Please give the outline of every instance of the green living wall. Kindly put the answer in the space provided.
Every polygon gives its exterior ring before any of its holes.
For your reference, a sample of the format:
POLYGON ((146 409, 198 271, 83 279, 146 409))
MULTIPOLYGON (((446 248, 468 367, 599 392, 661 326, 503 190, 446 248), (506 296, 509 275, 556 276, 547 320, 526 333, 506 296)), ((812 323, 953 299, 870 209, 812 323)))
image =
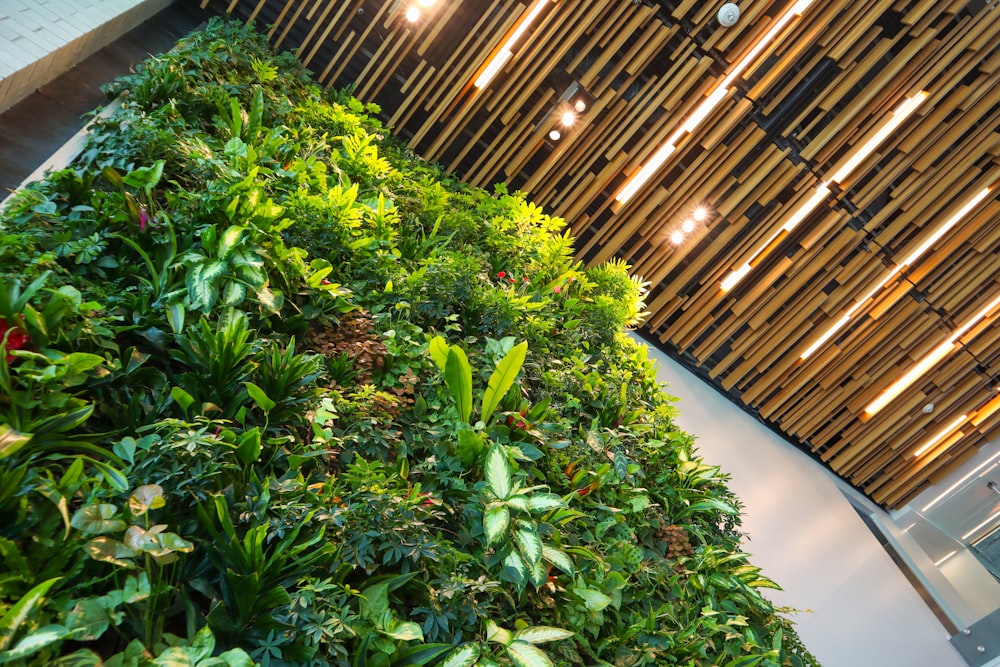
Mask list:
POLYGON ((0 223, 0 665, 335 665, 339 666, 798 665, 814 662, 759 590, 773 586, 740 550, 739 507, 719 471, 696 456, 690 436, 674 428, 672 400, 663 393, 644 351, 622 333, 641 318, 643 289, 620 262, 585 270, 576 261, 562 223, 516 194, 471 188, 407 152, 362 104, 345 93, 320 91, 289 55, 273 55, 259 35, 220 21, 109 88, 126 99, 116 115, 97 123, 76 163, 13 196, 0 223))

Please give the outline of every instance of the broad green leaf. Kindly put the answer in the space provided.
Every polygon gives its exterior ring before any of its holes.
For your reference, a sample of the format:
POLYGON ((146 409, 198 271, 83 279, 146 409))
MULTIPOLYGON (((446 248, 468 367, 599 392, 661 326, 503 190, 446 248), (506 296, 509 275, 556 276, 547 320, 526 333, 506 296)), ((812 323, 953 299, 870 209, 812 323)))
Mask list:
POLYGON ((445 372, 449 346, 443 337, 436 336, 430 340, 428 350, 432 358, 441 371, 445 372))
POLYGON ((4 423, 0 425, 0 460, 8 457, 14 454, 27 444, 32 439, 32 434, 26 433, 20 433, 4 423))
POLYGON ((507 499, 511 491, 511 470, 506 448, 502 444, 497 443, 492 445, 486 456, 485 471, 486 481, 494 494, 497 498, 503 500, 507 499))
POLYGON ((182 410, 186 412, 195 401, 194 397, 186 391, 180 387, 172 387, 170 394, 171 398, 180 406, 182 410))
POLYGON ((549 493, 539 493, 531 496, 528 500, 528 510, 535 512, 541 512, 548 511, 565 505, 564 501, 560 495, 549 493))
POLYGON ((114 518, 118 511, 116 506, 109 504, 93 504, 82 507, 75 512, 71 518, 70 525, 88 535, 96 535, 122 532, 128 525, 121 519, 114 518))
POLYGON ((440 667, 470 667, 475 663, 479 656, 481 650, 478 644, 472 643, 466 643, 454 650, 440 665, 440 667))
POLYGON ((739 514, 739 510, 732 504, 719 498, 708 498, 692 504, 683 511, 684 515, 705 511, 718 511, 728 515, 734 516, 739 514))
POLYGON ((588 610, 595 613, 600 612, 612 603, 612 598, 597 590, 586 588, 574 588, 573 592, 583 600, 588 610))
POLYGON ((30 590, 12 607, 0 618, 0 651, 9 649, 17 630, 24 621, 29 618, 51 587, 59 581, 62 577, 57 577, 45 581, 37 585, 30 590))
POLYGON ((542 557, 542 542, 534 527, 522 526, 516 530, 514 535, 516 544, 526 563, 530 565, 538 563, 542 557))
POLYGON ((260 428, 254 428, 245 432, 239 437, 236 452, 237 459, 244 465, 250 465, 259 459, 262 448, 260 428))
POLYGON ((128 506, 133 516, 139 516, 144 514, 151 509, 157 509, 165 506, 165 502, 163 488, 156 484, 148 484, 136 488, 130 496, 128 500, 128 506))
POLYGON ((503 645, 509 644, 513 639, 513 634, 509 631, 501 627, 491 619, 487 620, 486 635, 487 641, 499 643, 503 645))
POLYGON ((502 505, 487 509, 484 513, 483 520, 483 527, 488 546, 495 544, 505 535, 510 523, 510 513, 507 507, 502 505))
POLYGON ((169 647, 153 660, 152 664, 158 667, 195 667, 196 664, 187 653, 184 647, 169 647))
POLYGON ((527 342, 525 341, 509 350, 489 378, 487 387, 483 396, 481 413, 480 417, 484 422, 488 422, 496 408, 513 384, 524 363, 527 352, 527 342))
POLYGON ((248 393, 258 406, 267 414, 277 405, 259 386, 251 382, 244 382, 248 393))
POLYGON ((141 572, 136 576, 128 576, 122 589, 123 602, 130 604, 141 601, 148 598, 151 594, 151 586, 146 572, 141 572))
MULTIPOLYGON (((217 658, 227 667, 254 667, 257 663, 242 649, 231 649, 220 654, 217 658)), ((204 667, 208 667, 206 664, 204 667)))
POLYGON ((181 552, 186 553, 191 552, 194 548, 193 543, 181 537, 175 533, 167 532, 157 534, 155 538, 161 549, 168 550, 172 552, 181 552))
POLYGON ((393 619, 383 631, 384 634, 396 640, 409 641, 423 641, 423 634, 420 625, 411 621, 401 621, 397 619, 393 619))
POLYGON ((236 246, 239 242, 245 228, 241 226, 234 225, 227 228, 220 237, 216 252, 218 259, 225 259, 228 255, 236 246))
POLYGON ((247 293, 247 287, 242 283, 230 280, 226 285, 223 291, 223 303, 228 306, 236 306, 242 303, 246 299, 247 293))
POLYGON ((195 664, 206 658, 210 657, 214 652, 216 642, 211 630, 208 626, 203 626, 196 634, 187 650, 188 654, 195 664))
POLYGON ((520 555, 516 551, 511 551, 504 559, 504 572, 502 576, 516 584, 523 586, 529 579, 529 573, 526 565, 520 555))
POLYGON ((64 638, 67 632, 65 627, 57 625, 49 625, 33 631, 19 641, 10 649, 6 651, 0 651, 0 664, 22 659, 32 655, 44 648, 64 638))
POLYGON ((456 346, 450 346, 445 367, 445 377, 446 383, 458 410, 459 418, 468 424, 472 409, 472 372, 465 352, 456 346))
POLYGON ((403 647, 396 651, 393 655, 392 665, 409 666, 422 666, 434 661, 452 649, 452 645, 441 643, 434 643, 430 644, 421 644, 403 647))
POLYGON ((574 564, 570 556, 563 551, 547 545, 543 545, 542 556, 544 560, 550 563, 562 571, 567 574, 573 574, 575 570, 574 564))
POLYGON ((144 529, 140 526, 134 525, 128 527, 123 538, 123 542, 126 547, 136 552, 152 552, 159 549, 159 544, 153 533, 144 529))
POLYGON ((516 639, 506 646, 507 654, 516 667, 554 667, 553 663, 543 651, 532 644, 516 639))
POLYGON ((513 638, 533 644, 545 643, 565 639, 573 636, 577 633, 564 629, 548 626, 533 626, 516 632, 513 638))
POLYGON ((169 302, 166 306, 166 312, 167 320, 174 334, 179 334, 183 332, 185 321, 186 311, 182 301, 176 300, 169 302))
POLYGON ((77 641, 92 641, 97 639, 110 627, 111 619, 107 609, 95 598, 87 598, 78 601, 66 617, 65 622, 70 633, 71 638, 77 641))
POLYGON ((122 559, 134 557, 138 555, 135 550, 130 548, 120 541, 111 538, 106 536, 102 536, 93 539, 87 542, 84 547, 89 556, 93 559, 118 565, 122 567, 131 568, 135 567, 134 563, 122 559))

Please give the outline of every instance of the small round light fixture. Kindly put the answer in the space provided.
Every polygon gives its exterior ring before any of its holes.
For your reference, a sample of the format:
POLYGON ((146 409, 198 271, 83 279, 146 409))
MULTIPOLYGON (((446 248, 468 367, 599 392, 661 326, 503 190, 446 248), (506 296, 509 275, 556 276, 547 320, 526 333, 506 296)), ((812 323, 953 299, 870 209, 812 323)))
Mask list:
POLYGON ((679 245, 683 242, 684 236, 683 232, 679 231, 680 230, 676 230, 671 233, 670 240, 675 245, 679 245))
POLYGON ((558 129, 554 129, 549 132, 548 136, 551 141, 557 141, 561 139, 561 134, 558 129))
POLYGON ((585 100, 581 99, 578 99, 574 102, 573 107, 577 113, 583 113, 587 108, 587 104, 585 100))
POLYGON ((731 27, 735 25, 739 19, 740 15, 740 9, 735 3, 727 2, 719 9, 717 16, 720 25, 724 27, 731 27))
POLYGON ((435 4, 436 0, 418 0, 418 4, 424 7, 429 7, 435 4))
POLYGON ((421 15, 419 10, 416 6, 411 6, 406 10, 405 17, 410 23, 415 23, 419 20, 421 15))
POLYGON ((561 116, 561 124, 565 127, 570 127, 574 124, 576 120, 576 114, 572 111, 565 111, 561 116))
POLYGON ((686 219, 682 224, 681 228, 684 233, 690 233, 694 231, 695 227, 695 221, 691 219, 686 219))
POLYGON ((692 214, 693 219, 698 222, 702 222, 708 217, 708 212, 704 207, 700 207, 695 210, 692 214))

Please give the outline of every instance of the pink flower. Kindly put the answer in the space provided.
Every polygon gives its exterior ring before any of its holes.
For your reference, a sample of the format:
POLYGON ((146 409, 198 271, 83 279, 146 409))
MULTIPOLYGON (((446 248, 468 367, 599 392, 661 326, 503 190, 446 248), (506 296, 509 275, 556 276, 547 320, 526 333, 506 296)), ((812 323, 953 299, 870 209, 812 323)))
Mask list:
POLYGON ((558 293, 562 292, 561 291, 561 287, 560 286, 557 286, 553 287, 553 292, 558 293))
POLYGON ((150 217, 146 207, 140 206, 138 210, 139 212, 139 218, 138 222, 140 231, 145 231, 146 226, 150 219, 150 217))

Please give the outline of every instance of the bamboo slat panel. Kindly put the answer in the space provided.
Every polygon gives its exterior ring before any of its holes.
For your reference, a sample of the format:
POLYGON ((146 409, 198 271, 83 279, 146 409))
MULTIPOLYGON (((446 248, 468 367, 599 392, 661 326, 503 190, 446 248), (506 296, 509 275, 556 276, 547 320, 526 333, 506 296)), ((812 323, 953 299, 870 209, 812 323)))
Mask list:
POLYGON ((475 185, 509 182, 557 215, 566 217, 586 263, 622 258, 652 284, 644 332, 737 401, 741 401, 882 505, 898 507, 974 452, 1000 425, 1000 406, 990 385, 1000 374, 1000 315, 993 312, 971 324, 954 350, 874 416, 863 413, 868 403, 1000 294, 1000 22, 983 2, 815 0, 764 45, 762 41, 792 3, 787 0, 749 0, 738 25, 724 30, 713 17, 723 1, 542 0, 539 15, 510 47, 511 56, 486 87, 472 85, 537 0, 454 0, 423 7, 418 21, 407 21, 408 0, 203 0, 210 10, 257 22, 280 47, 294 49, 323 85, 352 85, 363 100, 380 103, 391 126, 417 153, 444 164, 475 185), (838 184, 829 181, 907 99, 922 90, 928 98, 838 184), (586 93, 589 107, 558 142, 547 140, 573 83, 586 93), (676 150, 625 204, 614 200, 625 184, 672 137, 676 150), (723 98, 687 131, 679 130, 728 73, 739 67, 723 98), (710 213, 678 246, 669 237, 701 205, 710 213), (801 205, 824 183, 831 191, 798 225, 788 229, 801 205), (968 420, 919 457, 913 455, 928 438, 962 414, 968 420), (722 292, 720 280, 748 260, 754 268, 734 289, 722 292), (994 188, 942 235, 939 228, 983 188, 994 188), (803 353, 850 310, 853 317, 805 359, 803 353))

